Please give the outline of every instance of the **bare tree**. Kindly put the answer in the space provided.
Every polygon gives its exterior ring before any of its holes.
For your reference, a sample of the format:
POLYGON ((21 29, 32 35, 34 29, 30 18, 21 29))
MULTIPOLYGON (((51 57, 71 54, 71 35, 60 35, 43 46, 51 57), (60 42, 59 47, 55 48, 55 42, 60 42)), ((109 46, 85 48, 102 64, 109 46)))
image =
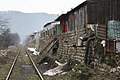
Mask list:
POLYGON ((20 35, 19 37, 18 33, 13 33, 9 34, 9 36, 10 40, 9 45, 16 45, 20 43, 20 35))
POLYGON ((19 44, 20 40, 20 38, 18 34, 16 33, 11 33, 10 28, 9 29, 8 25, 9 27, 8 22, 9 24, 8 19, 4 19, 0 17, 0 49, 4 49, 10 47, 8 46, 19 44))
POLYGON ((5 18, 0 17, 0 34, 6 33, 4 32, 7 31, 7 33, 10 29, 8 27, 8 22, 9 24, 8 19, 3 19, 5 18))

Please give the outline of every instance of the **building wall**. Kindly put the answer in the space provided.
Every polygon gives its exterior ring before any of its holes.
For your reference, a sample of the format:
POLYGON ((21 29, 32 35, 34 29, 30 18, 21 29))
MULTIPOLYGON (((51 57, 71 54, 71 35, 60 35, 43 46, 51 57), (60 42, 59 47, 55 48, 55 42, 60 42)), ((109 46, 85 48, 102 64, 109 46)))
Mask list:
POLYGON ((119 17, 120 11, 119 12, 120 6, 120 1, 118 0, 92 0, 88 3, 87 7, 88 17, 88 23, 91 24, 102 24, 106 25, 109 20, 118 20, 116 21, 120 20, 120 15, 119 17))
MULTIPOLYGON (((82 63, 84 62, 85 48, 86 47, 76 47, 78 48, 73 47, 73 45, 77 45, 78 41, 78 37, 82 35, 84 32, 85 31, 78 31, 77 33, 75 32, 68 33, 64 33, 59 36, 58 35, 59 41, 59 46, 57 52, 58 53, 53 54, 53 48, 52 48, 49 53, 46 54, 46 57, 48 55, 59 60, 67 60, 71 58, 79 61, 82 63)), ((39 50, 40 52, 55 38, 53 37, 54 38, 49 37, 47 37, 43 39, 40 39, 40 45, 39 50)), ((45 50, 43 53, 43 54, 46 53, 47 50, 45 50)), ((52 46, 54 42, 54 40, 51 45, 50 43, 50 46, 52 46)), ((49 47, 45 49, 50 49, 49 47)))

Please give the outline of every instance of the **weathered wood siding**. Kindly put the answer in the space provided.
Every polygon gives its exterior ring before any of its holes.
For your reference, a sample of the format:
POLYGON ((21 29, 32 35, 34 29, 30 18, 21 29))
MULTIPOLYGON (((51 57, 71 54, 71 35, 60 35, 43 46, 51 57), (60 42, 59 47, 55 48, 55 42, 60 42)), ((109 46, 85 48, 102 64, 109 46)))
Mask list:
POLYGON ((120 10, 119 12, 120 8, 120 1, 118 0, 91 0, 87 5, 88 20, 88 23, 91 24, 97 24, 95 23, 99 24, 103 24, 106 25, 109 20, 115 20, 119 21, 120 19, 120 15, 119 17, 120 13, 120 10))

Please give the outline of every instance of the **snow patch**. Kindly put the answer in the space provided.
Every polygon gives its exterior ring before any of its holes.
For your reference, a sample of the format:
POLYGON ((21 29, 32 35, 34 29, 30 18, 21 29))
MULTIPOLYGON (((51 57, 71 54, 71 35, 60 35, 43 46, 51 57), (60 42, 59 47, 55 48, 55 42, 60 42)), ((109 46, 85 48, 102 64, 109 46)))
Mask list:
POLYGON ((62 69, 63 69, 63 68, 67 63, 67 62, 63 64, 60 63, 56 61, 54 62, 56 63, 60 66, 58 66, 52 69, 48 70, 47 71, 43 73, 43 75, 54 76, 55 75, 63 72, 64 75, 66 72, 64 73, 62 69))
POLYGON ((61 65, 62 65, 60 62, 56 61, 54 62, 60 66, 61 65))
POLYGON ((28 50, 32 52, 33 52, 34 55, 39 55, 39 53, 40 52, 36 51, 36 48, 32 48, 28 47, 28 50))

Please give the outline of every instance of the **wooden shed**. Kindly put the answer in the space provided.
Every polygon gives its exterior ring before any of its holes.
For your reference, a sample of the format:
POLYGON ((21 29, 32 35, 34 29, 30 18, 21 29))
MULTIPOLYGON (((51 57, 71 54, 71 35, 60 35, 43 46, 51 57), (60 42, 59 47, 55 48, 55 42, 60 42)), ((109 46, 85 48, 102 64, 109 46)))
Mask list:
MULTIPOLYGON (((65 14, 63 14, 56 19, 58 21, 60 21, 60 24, 63 30, 63 32, 67 32, 76 31, 81 29, 86 28, 86 25, 91 24, 99 24, 96 27, 96 36, 101 39, 104 40, 106 40, 106 46, 108 51, 115 52, 116 49, 116 41, 119 42, 119 40, 112 40, 108 38, 108 22, 113 20, 116 21, 120 21, 120 1, 118 0, 86 0, 86 1, 82 3, 70 11, 65 14), (111 46, 114 44, 115 46, 111 46)), ((120 30, 119 31, 120 33, 120 30)))
POLYGON ((120 1, 118 0, 89 0, 87 6, 88 24, 98 24, 97 31, 97 36, 101 39, 107 40, 106 41, 106 51, 110 52, 114 52, 114 53, 118 52, 118 51, 120 47, 118 47, 120 41, 119 39, 111 38, 109 37, 112 36, 108 33, 112 33, 113 36, 115 37, 115 36, 120 34, 120 30, 119 28, 120 26, 117 26, 117 22, 119 22, 120 20, 120 1), (115 31, 116 27, 118 27, 117 30, 118 31, 115 31), (111 29, 110 31, 110 27, 112 27, 111 29), (115 23, 116 21, 116 25, 115 23), (114 28, 114 32, 113 30, 114 28), (112 26, 113 25, 115 26, 112 26))
POLYGON ((60 21, 60 25, 61 27, 62 33, 68 32, 68 19, 67 21, 68 15, 67 14, 63 14, 61 15, 56 19, 54 20, 56 21, 60 21))

